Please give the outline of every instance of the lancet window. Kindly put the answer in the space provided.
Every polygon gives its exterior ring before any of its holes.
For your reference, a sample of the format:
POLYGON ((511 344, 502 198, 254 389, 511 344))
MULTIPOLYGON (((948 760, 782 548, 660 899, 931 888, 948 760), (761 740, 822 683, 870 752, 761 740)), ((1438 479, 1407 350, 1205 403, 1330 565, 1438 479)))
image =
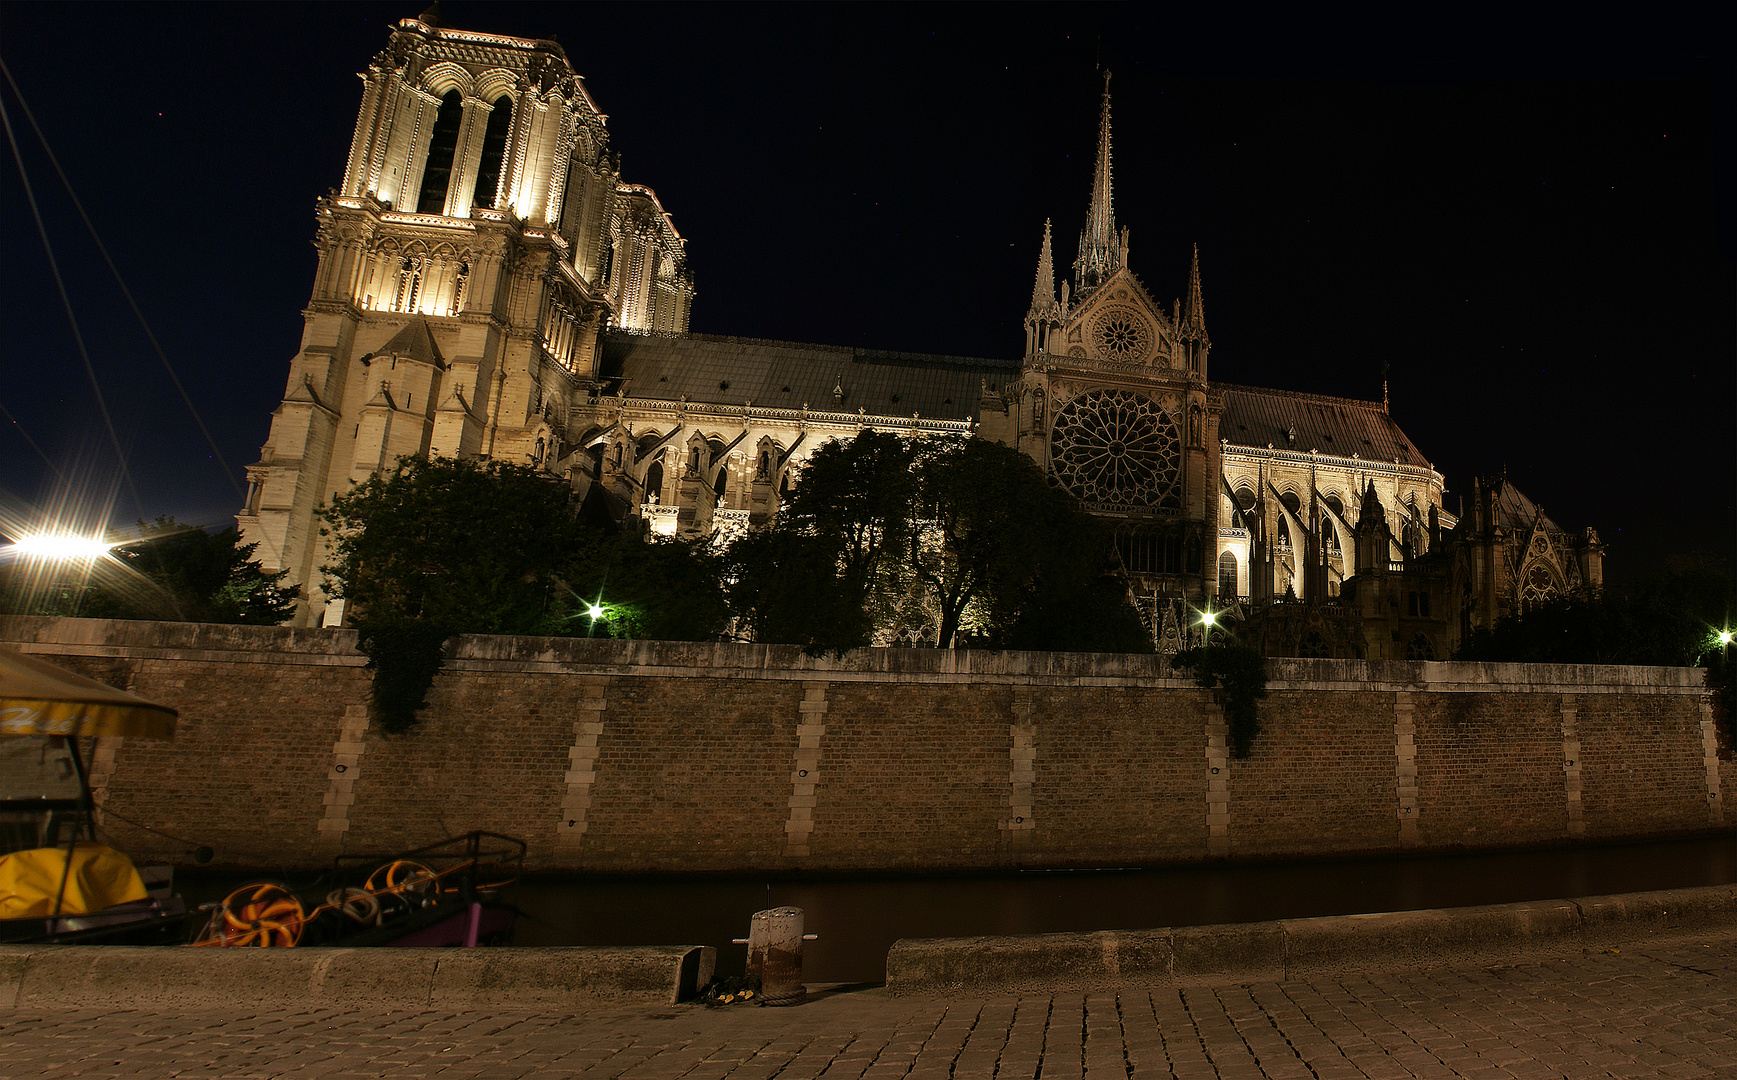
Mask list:
POLYGON ((472 201, 474 206, 492 208, 496 206, 498 189, 512 120, 513 101, 508 95, 503 94, 493 102, 484 134, 481 159, 472 201))
POLYGON ((444 211, 463 113, 462 95, 455 89, 450 91, 442 98, 431 133, 422 184, 416 208, 416 213, 439 214, 444 211))

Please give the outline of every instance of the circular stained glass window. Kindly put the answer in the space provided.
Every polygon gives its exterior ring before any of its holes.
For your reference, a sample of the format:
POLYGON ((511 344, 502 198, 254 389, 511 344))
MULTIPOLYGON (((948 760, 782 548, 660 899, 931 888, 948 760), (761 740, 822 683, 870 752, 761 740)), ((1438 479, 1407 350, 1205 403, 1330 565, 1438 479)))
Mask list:
POLYGON ((1057 479, 1076 496, 1086 502, 1143 506, 1180 507, 1180 439, 1175 422, 1150 399, 1124 390, 1091 390, 1072 399, 1056 415, 1051 438, 1051 461, 1057 479))
POLYGON ((1131 311, 1112 309, 1097 317, 1094 330, 1097 345, 1102 355, 1114 360, 1132 362, 1144 360, 1151 350, 1152 334, 1145 321, 1131 311))

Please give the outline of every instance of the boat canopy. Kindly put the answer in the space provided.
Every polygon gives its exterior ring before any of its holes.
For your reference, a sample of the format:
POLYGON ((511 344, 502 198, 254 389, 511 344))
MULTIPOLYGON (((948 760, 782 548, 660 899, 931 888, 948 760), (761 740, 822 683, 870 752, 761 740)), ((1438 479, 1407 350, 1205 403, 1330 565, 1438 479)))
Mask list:
POLYGON ((0 735, 25 736, 118 736, 172 739, 178 712, 66 670, 48 662, 7 649, 0 649, 0 735))

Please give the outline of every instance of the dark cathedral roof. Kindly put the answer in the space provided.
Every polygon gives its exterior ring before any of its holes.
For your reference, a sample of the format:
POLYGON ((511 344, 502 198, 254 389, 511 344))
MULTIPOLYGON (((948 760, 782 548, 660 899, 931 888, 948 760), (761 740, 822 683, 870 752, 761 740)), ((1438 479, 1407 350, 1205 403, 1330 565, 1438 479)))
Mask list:
POLYGON ((1564 531, 1539 508, 1535 503, 1504 477, 1496 493, 1494 501, 1496 524, 1502 528, 1525 529, 1540 521, 1544 529, 1560 533, 1564 531))
POLYGON ((1226 405, 1218 433, 1232 445, 1255 448, 1273 447, 1304 452, 1314 450, 1344 458, 1356 454, 1366 460, 1391 462, 1397 459, 1403 464, 1423 468, 1431 466, 1380 403, 1279 390, 1214 384, 1224 394, 1226 405))
POLYGON ((739 405, 750 400, 756 407, 848 412, 959 421, 976 418, 984 381, 994 390, 1018 374, 1018 363, 977 358, 909 353, 699 334, 672 336, 609 332, 602 342, 602 372, 605 394, 624 387, 629 397, 739 405))

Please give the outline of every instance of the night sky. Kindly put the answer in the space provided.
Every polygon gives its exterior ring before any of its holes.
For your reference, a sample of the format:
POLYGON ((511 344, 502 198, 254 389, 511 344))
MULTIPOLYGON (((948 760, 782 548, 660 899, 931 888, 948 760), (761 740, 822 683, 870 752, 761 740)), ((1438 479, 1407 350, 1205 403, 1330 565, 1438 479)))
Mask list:
MULTIPOLYGON (((1732 56, 1701 51, 1722 38, 1690 25, 1652 32, 1429 27, 1197 22, 1145 7, 444 5, 451 26, 560 39, 608 121, 625 180, 654 187, 685 238, 697 285, 694 331, 1016 359, 1044 218, 1054 219, 1058 269, 1070 265, 1087 207, 1103 66, 1113 71, 1116 218, 1131 230, 1130 265, 1165 306, 1184 290, 1190 245, 1199 243, 1214 380, 1379 400, 1385 371, 1395 418, 1447 479, 1452 511, 1475 476, 1502 469, 1565 528, 1597 527, 1618 583, 1678 552, 1730 557, 1737 528, 1737 284, 1733 222, 1732 56)), ((358 73, 417 4, 43 5, 0 4, 0 52, 230 467, 227 477, 111 280, 9 88, 0 89, 138 493, 123 483, 8 147, 0 161, 5 286, 0 297, 0 521, 18 522, 65 498, 90 506, 112 497, 115 524, 160 514, 222 526, 239 505, 240 468, 256 460, 295 351, 313 274, 313 199, 340 182, 360 96, 358 73)))

